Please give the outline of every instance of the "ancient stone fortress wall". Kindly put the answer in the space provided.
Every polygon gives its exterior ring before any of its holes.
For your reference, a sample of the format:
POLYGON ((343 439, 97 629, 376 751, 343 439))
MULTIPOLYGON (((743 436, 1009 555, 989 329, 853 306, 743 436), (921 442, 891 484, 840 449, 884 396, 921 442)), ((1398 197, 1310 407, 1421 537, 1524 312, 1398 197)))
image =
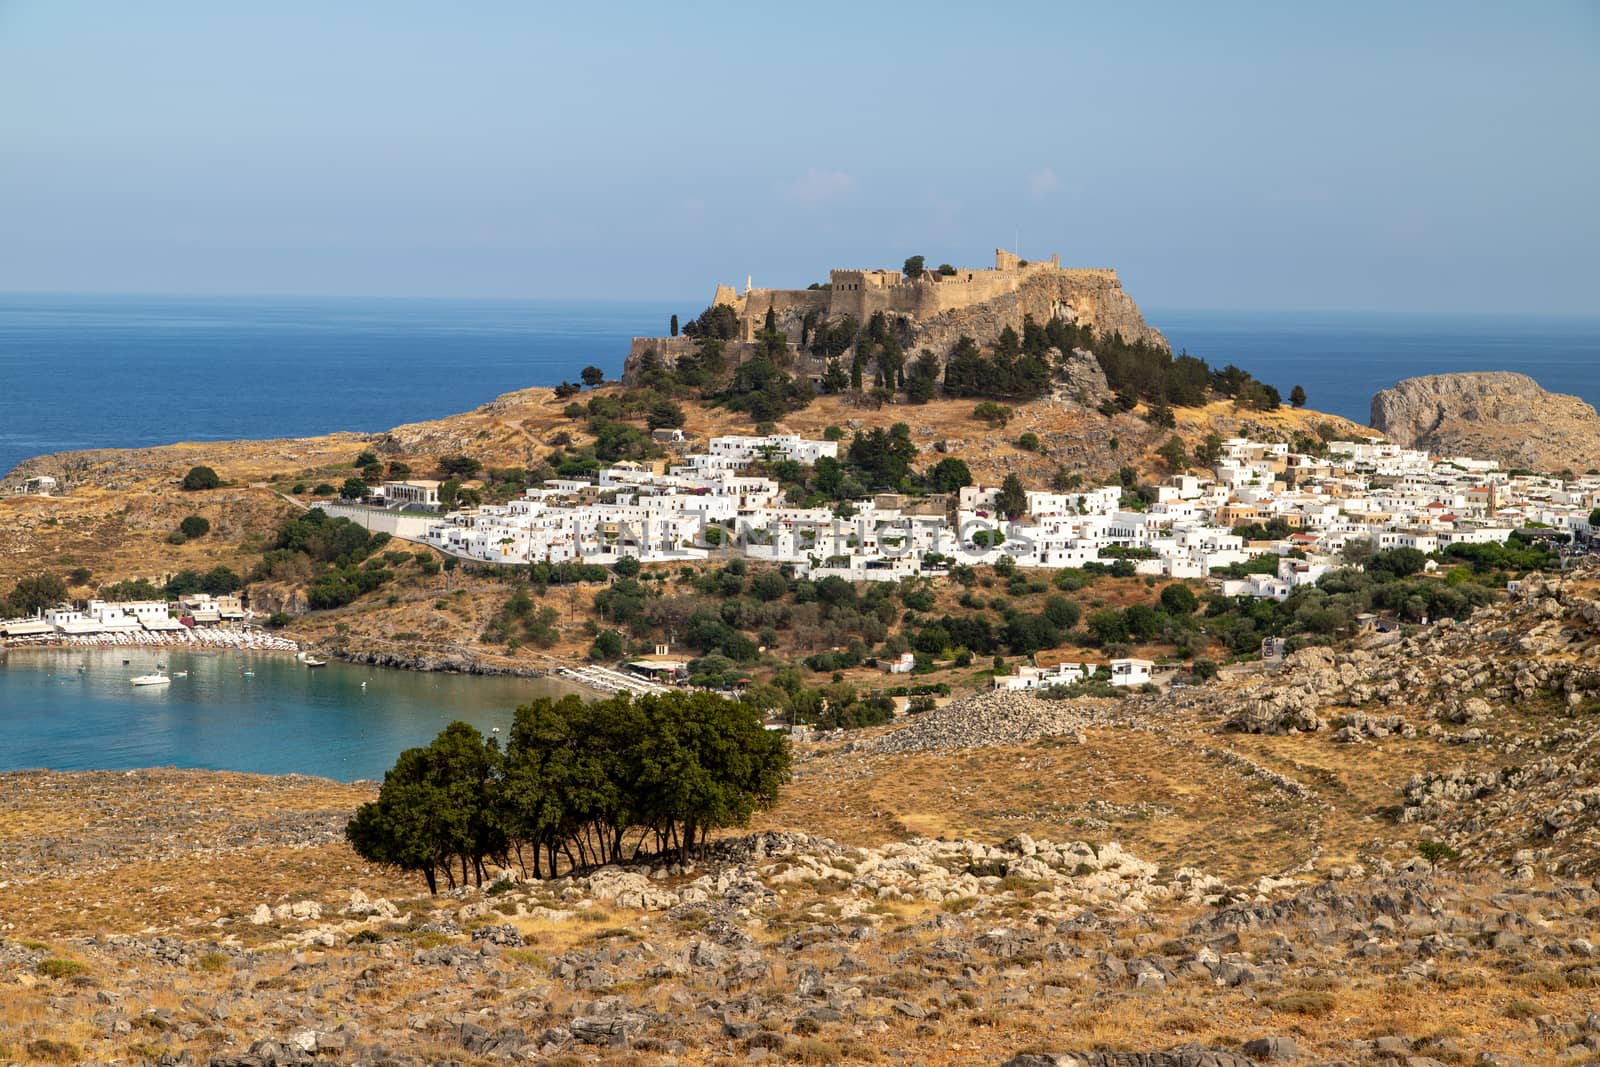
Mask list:
MULTIPOLYGON (((839 269, 830 271, 828 287, 816 289, 747 289, 741 294, 731 286, 717 285, 712 303, 730 305, 739 317, 741 342, 753 342, 771 310, 781 330, 797 341, 804 319, 840 320, 847 315, 864 324, 877 312, 910 320, 914 333, 913 348, 929 348, 943 359, 959 336, 966 333, 982 344, 992 343, 1006 325, 1019 330, 1025 314, 1043 322, 1054 316, 1166 346, 1165 338, 1145 323, 1133 301, 1124 293, 1114 268, 1061 268, 1058 256, 1026 262, 1013 253, 996 248, 994 269, 962 269, 945 276, 933 271, 911 280, 900 271, 885 269, 839 269)), ((636 338, 628 362, 652 349, 668 365, 695 346, 689 338, 636 338)), ((745 344, 728 353, 734 361, 743 358, 745 344)))

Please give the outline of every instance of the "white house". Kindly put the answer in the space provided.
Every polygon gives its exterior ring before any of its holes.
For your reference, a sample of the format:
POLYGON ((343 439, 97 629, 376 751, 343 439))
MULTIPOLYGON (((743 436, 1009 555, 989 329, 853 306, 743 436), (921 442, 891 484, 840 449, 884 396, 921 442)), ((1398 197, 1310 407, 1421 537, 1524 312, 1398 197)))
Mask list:
POLYGON ((1134 658, 1111 659, 1111 684, 1115 686, 1132 687, 1146 684, 1151 681, 1155 663, 1149 660, 1134 658))

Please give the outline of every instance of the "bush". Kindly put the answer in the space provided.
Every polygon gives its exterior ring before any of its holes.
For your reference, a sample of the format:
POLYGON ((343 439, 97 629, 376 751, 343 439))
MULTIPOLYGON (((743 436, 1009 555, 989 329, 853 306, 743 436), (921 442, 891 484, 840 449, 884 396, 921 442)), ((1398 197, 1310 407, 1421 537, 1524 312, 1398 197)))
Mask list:
POLYGON ((36 967, 37 972, 52 979, 67 979, 86 973, 88 967, 80 961, 62 958, 52 957, 41 961, 36 967))
POLYGON ((1455 860, 1460 858, 1460 853, 1444 842, 1433 840, 1420 841, 1417 847, 1418 853, 1431 864, 1437 864, 1447 861, 1455 860))
POLYGON ((338 493, 338 489, 334 486, 325 482, 317 485, 313 488, 312 494, 316 496, 332 496, 338 493))
POLYGON ((282 612, 277 612, 269 616, 265 621, 265 625, 269 628, 281 628, 289 624, 292 620, 291 616, 282 612))
POLYGON ((179 525, 180 532, 187 538, 194 539, 205 535, 210 531, 211 525, 208 519, 198 515, 191 515, 184 518, 179 525))
POLYGON ((988 401, 977 404, 973 411, 973 417, 992 426, 1003 426, 1009 422, 1015 411, 1010 407, 988 401))
POLYGON ((213 468, 201 465, 192 467, 185 475, 181 484, 183 489, 187 491, 197 491, 214 489, 221 485, 221 480, 213 468))
POLYGON ((1039 450, 1041 446, 1040 438, 1033 432, 1029 431, 1020 435, 1017 442, 1017 447, 1026 451, 1035 452, 1039 450))

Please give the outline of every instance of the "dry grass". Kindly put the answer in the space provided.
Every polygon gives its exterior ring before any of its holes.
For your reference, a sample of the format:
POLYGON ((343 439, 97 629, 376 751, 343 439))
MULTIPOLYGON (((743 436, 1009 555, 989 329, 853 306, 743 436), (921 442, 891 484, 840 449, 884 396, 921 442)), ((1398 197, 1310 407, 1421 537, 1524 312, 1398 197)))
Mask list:
POLYGON ((1195 865, 1230 877, 1275 872, 1303 859, 1313 810, 1228 767, 1207 763, 1197 770, 1194 752, 1157 742, 1147 734, 1095 729, 1084 746, 1044 742, 952 753, 922 753, 896 756, 828 755, 806 763, 776 810, 759 817, 760 826, 797 826, 850 843, 869 846, 888 838, 940 835, 1002 841, 1020 832, 1055 840, 1116 841, 1142 857, 1170 866, 1195 865))

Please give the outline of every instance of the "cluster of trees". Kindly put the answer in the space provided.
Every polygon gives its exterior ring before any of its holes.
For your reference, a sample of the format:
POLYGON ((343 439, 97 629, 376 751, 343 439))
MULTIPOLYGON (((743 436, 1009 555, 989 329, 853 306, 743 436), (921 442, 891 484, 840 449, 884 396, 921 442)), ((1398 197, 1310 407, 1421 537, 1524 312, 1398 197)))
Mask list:
MULTIPOLYGON (((910 359, 906 350, 912 334, 910 321, 877 312, 863 325, 848 315, 830 320, 813 310, 802 318, 798 347, 826 361, 818 387, 822 393, 858 392, 885 401, 902 392, 910 403, 926 403, 942 387, 946 396, 1026 401, 1048 394, 1061 368, 1051 362, 1081 348, 1094 353, 1116 397, 1102 406, 1107 414, 1131 410, 1142 400, 1151 407, 1148 416, 1157 426, 1174 426, 1173 406, 1200 406, 1219 395, 1251 409, 1270 410, 1281 405, 1279 392, 1232 364, 1216 370, 1185 351, 1177 355, 1143 340, 1129 341, 1116 332, 1104 333, 1054 317, 1042 324, 1026 315, 1020 332, 1007 325, 986 352, 971 336, 961 336, 944 362, 926 348, 910 359)), ((651 390, 668 394, 688 388, 766 422, 808 405, 813 395, 811 384, 789 374, 789 340, 770 309, 751 356, 728 373, 725 345, 739 336, 738 315, 730 305, 715 305, 687 324, 682 332, 698 339, 695 352, 683 354, 670 372, 649 355, 640 365, 641 378, 651 390)), ((921 277, 927 266, 913 256, 906 263, 907 278, 921 277)), ((1303 387, 1295 386, 1289 399, 1297 408, 1307 402, 1303 387)))
POLYGON ((789 775, 789 750, 784 736, 764 729, 754 707, 704 693, 674 692, 630 700, 626 695, 588 704, 578 697, 544 698, 517 709, 505 751, 468 724, 453 722, 429 746, 405 750, 385 777, 378 799, 359 808, 346 827, 346 837, 359 854, 370 861, 422 874, 430 891, 485 879, 488 864, 512 865, 535 878, 626 859, 648 851, 688 857, 716 829, 744 825, 755 811, 773 805, 789 775))
POLYGON ((68 596, 68 588, 62 577, 51 573, 41 573, 19 579, 10 593, 0 601, 0 616, 27 616, 52 607, 66 600, 68 596))
POLYGON ((308 582, 307 597, 310 608, 323 609, 342 606, 390 581, 394 575, 383 559, 369 558, 391 539, 387 533, 372 534, 347 518, 329 518, 321 508, 315 508, 287 518, 278 526, 273 543, 250 574, 250 581, 273 580, 308 582))
MULTIPOLYGON (((1026 401, 1042 396, 1050 391, 1054 371, 1046 353, 1049 348, 1040 349, 1037 344, 1025 347, 1017 332, 1007 325, 996 341, 989 356, 984 356, 974 340, 967 336, 960 336, 946 363, 943 383, 945 394, 954 397, 981 397, 1026 401)), ((1037 331, 1028 331, 1031 337, 1038 336, 1037 331)))
MULTIPOLYGON (((1297 589, 1284 601, 1207 596, 1204 615, 1208 632, 1238 655, 1253 652, 1264 637, 1288 637, 1291 647, 1327 642, 1351 630, 1359 613, 1387 613, 1407 622, 1446 618, 1464 619, 1477 608, 1496 599, 1508 578, 1559 564, 1549 547, 1516 533, 1508 544, 1454 545, 1430 556, 1411 548, 1395 548, 1372 553, 1365 544, 1346 553, 1351 564, 1328 572, 1312 587, 1297 589), (1421 576, 1430 557, 1438 564, 1439 574, 1421 576)), ((1276 556, 1260 557, 1263 568, 1270 563, 1275 572, 1276 556)))

